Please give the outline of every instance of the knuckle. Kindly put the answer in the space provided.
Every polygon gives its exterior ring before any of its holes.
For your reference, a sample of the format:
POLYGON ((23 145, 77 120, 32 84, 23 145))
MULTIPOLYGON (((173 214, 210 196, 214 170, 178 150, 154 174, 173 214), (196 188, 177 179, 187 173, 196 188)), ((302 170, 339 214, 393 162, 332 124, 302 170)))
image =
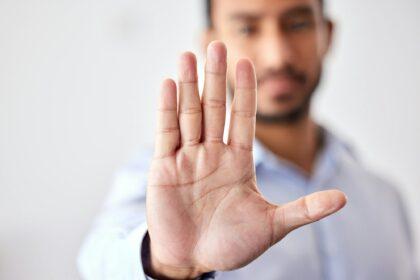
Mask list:
POLYGON ((195 86, 199 83, 198 82, 196 77, 191 77, 193 78, 186 78, 182 80, 179 80, 179 85, 182 86, 195 86))
POLYGON ((302 206, 301 204, 302 210, 302 214, 305 220, 308 221, 312 221, 313 219, 313 218, 308 207, 307 198, 305 197, 301 200, 302 206))
POLYGON ((167 134, 178 133, 179 131, 179 127, 166 127, 158 129, 157 133, 160 134, 167 134))
POLYGON ((198 145, 201 141, 201 138, 199 137, 195 137, 193 138, 189 138, 183 139, 183 145, 186 146, 194 146, 198 145))
POLYGON ((201 114, 202 112, 202 108, 197 106, 198 107, 194 107, 182 108, 180 110, 180 114, 188 115, 193 114, 201 114))
POLYGON ((234 141, 230 141, 229 144, 231 147, 243 150, 252 152, 253 150, 253 146, 248 144, 243 143, 234 141))
POLYGON ((200 142, 200 140, 198 139, 187 139, 189 140, 185 140, 183 144, 185 146, 190 147, 198 145, 200 142))
POLYGON ((244 110, 236 110, 232 111, 233 112, 231 113, 235 116, 243 118, 255 118, 256 114, 254 111, 244 110))
POLYGON ((175 108, 158 108, 157 111, 161 113, 172 113, 177 112, 177 109, 175 108))
POLYGON ((204 106, 208 108, 217 109, 224 109, 226 108, 226 104, 225 100, 213 98, 209 98, 204 100, 203 105, 204 106))
POLYGON ((213 143, 218 143, 223 142, 223 137, 211 135, 210 134, 206 134, 204 138, 206 142, 213 143))
POLYGON ((219 68, 214 70, 206 69, 204 74, 212 76, 220 77, 224 78, 226 75, 226 71, 224 65, 213 65, 213 67, 219 68), (218 66, 220 67, 217 67, 218 66))

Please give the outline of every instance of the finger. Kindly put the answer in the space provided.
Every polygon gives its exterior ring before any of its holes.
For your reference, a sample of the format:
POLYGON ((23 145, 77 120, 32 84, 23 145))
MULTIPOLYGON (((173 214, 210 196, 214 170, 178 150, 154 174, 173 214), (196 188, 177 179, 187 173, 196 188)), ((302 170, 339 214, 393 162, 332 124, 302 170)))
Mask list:
POLYGON ((182 55, 180 59, 179 70, 179 120, 181 135, 181 139, 182 145, 194 145, 200 142, 201 138, 202 109, 198 89, 197 66, 196 56, 193 53, 187 52, 182 55))
POLYGON ((276 242, 283 238, 289 232, 304 225, 317 221, 338 211, 346 204, 347 198, 343 192, 336 190, 329 190, 327 191, 317 192, 281 206, 277 207, 274 217, 274 233, 276 242))
POLYGON ((216 41, 209 44, 207 51, 207 54, 205 70, 205 79, 203 95, 202 99, 204 123, 203 134, 203 141, 214 142, 223 142, 223 135, 225 123, 226 111, 226 71, 227 67, 226 58, 227 51, 225 45, 221 42, 216 42, 216 41))
POLYGON ((179 129, 177 111, 177 93, 176 84, 172 79, 167 79, 162 83, 160 96, 158 106, 158 120, 157 127, 156 138, 155 157, 164 157, 173 154, 179 145, 179 129))
POLYGON ((242 59, 237 63, 236 74, 236 86, 232 108, 228 142, 229 145, 241 148, 248 150, 252 150, 252 145, 255 134, 256 99, 256 82, 255 71, 252 62, 247 59, 242 59))

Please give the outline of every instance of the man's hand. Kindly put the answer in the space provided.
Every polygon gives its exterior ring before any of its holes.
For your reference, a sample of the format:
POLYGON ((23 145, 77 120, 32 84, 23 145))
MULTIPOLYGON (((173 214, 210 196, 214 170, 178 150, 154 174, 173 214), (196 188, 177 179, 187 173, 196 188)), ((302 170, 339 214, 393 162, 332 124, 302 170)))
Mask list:
POLYGON ((346 199, 342 192, 334 190, 315 193, 284 205, 275 205, 268 202, 259 192, 256 182, 252 151, 255 128, 256 104, 256 78, 252 63, 245 58, 237 62, 234 100, 232 105, 230 129, 227 144, 223 142, 226 108, 226 48, 221 42, 214 42, 208 47, 205 71, 205 81, 204 90, 201 100, 198 91, 197 80, 196 57, 191 53, 184 53, 180 59, 178 90, 174 81, 168 80, 163 82, 158 111, 158 124, 155 154, 149 176, 147 194, 147 219, 150 238, 150 271, 155 278, 181 279, 194 278, 206 272, 217 270, 223 271, 237 269, 251 262, 291 231, 303 225, 316 221, 337 211, 345 205, 346 199))

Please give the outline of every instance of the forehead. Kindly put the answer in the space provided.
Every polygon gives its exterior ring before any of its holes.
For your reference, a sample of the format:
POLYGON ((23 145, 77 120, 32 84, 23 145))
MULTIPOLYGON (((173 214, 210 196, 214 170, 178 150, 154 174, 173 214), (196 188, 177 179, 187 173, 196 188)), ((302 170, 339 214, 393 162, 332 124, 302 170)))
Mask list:
POLYGON ((320 2, 319 0, 213 0, 213 16, 215 20, 227 20, 231 17, 237 14, 244 14, 257 15, 261 18, 266 17, 277 17, 297 8, 306 8, 312 10, 315 15, 322 14, 320 2))

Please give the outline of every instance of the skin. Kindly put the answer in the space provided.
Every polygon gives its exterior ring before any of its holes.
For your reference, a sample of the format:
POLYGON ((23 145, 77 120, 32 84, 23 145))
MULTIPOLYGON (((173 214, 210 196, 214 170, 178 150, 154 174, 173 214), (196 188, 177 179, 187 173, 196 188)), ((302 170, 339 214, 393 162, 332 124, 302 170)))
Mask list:
POLYGON ((229 0, 213 0, 213 27, 205 31, 203 38, 203 45, 207 46, 212 40, 221 40, 226 44, 229 51, 228 60, 228 84, 230 89, 234 87, 235 62, 242 57, 248 57, 255 65, 258 81, 258 114, 268 117, 283 117, 299 109, 303 111, 301 117, 293 122, 267 123, 259 121, 256 128, 256 138, 274 153, 294 164, 309 176, 312 171, 313 165, 319 146, 317 142, 317 127, 314 121, 310 118, 309 109, 309 101, 317 85, 321 75, 322 63, 331 45, 333 25, 323 14, 319 0, 229 0), (291 69, 306 79, 306 83, 300 83, 288 75, 286 69, 291 69))
MULTIPOLYGON (((317 0, 215 0, 214 20, 216 26, 205 33, 204 43, 221 38, 226 44, 216 40, 208 45, 206 57, 204 90, 201 99, 198 91, 196 61, 194 54, 187 52, 180 57, 178 85, 171 79, 163 81, 159 103, 155 155, 150 168, 147 193, 147 218, 150 240, 150 258, 145 265, 146 272, 156 279, 192 279, 206 272, 217 270, 222 271, 237 269, 251 262, 293 230, 303 225, 316 221, 341 209, 346 203, 346 196, 338 190, 318 192, 283 205, 275 205, 268 202, 259 191, 256 182, 252 151, 253 142, 255 135, 279 156, 289 157, 280 150, 285 149, 290 155, 308 162, 312 161, 317 149, 316 126, 307 113, 293 123, 256 123, 256 113, 277 117, 291 112, 303 104, 306 97, 311 94, 319 76, 320 66, 329 44, 328 24, 322 24, 320 29, 314 27, 300 34, 284 35, 274 19, 296 5, 304 4, 316 10, 317 0), (238 38, 232 30, 229 15, 240 10, 262 13, 260 35, 252 38, 238 38), (286 61, 305 75, 305 82, 298 83, 296 79, 277 74, 259 83, 255 70, 263 72, 267 69, 284 67, 286 61), (226 81, 234 91, 227 143, 223 143, 226 109, 226 81), (273 141, 279 135, 286 138, 273 141)), ((304 170, 305 166, 296 161, 291 161, 304 170)))

